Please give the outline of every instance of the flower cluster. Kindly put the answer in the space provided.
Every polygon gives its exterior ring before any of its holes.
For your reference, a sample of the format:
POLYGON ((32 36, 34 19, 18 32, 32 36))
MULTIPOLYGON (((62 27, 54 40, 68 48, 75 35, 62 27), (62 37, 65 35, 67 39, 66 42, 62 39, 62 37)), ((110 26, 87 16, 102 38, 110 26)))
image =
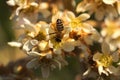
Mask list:
POLYGON ((94 13, 95 14, 95 18, 98 20, 103 20, 104 17, 111 17, 109 18, 113 17, 111 18, 115 17, 119 17, 118 16, 120 13, 120 1, 118 0, 84 0, 78 4, 76 10, 78 12, 83 12, 87 11, 90 13, 88 14, 93 14, 94 13))
POLYGON ((101 35, 105 38, 106 42, 110 43, 110 48, 113 52, 114 51, 118 48, 120 48, 120 22, 119 24, 120 19, 119 18, 115 20, 107 19, 104 21, 103 27, 101 31, 101 35))
MULTIPOLYGON (((20 30, 21 28, 24 32, 19 36, 18 41, 16 41, 8 42, 9 45, 14 47, 18 47, 24 51, 28 56, 33 56, 32 60, 27 63, 27 68, 36 68, 40 67, 42 72, 43 77, 47 78, 49 75, 50 71, 57 67, 60 69, 65 66, 69 64, 68 63, 66 59, 68 56, 75 57, 75 56, 79 57, 79 61, 85 64, 85 67, 87 67, 87 71, 83 70, 85 71, 82 76, 83 78, 86 77, 93 77, 93 74, 97 76, 105 74, 107 76, 116 75, 114 76, 119 76, 120 70, 119 62, 120 60, 120 50, 119 52, 120 44, 120 28, 119 19, 114 20, 114 18, 119 16, 120 10, 120 1, 118 0, 84 0, 77 4, 76 11, 81 14, 76 14, 72 11, 68 10, 60 10, 56 7, 52 8, 51 12, 50 12, 48 4, 44 2, 35 0, 8 0, 7 3, 11 6, 15 7, 15 12, 13 12, 14 17, 16 14, 17 18, 18 19, 15 19, 19 25, 18 25, 20 30), (96 20, 103 20, 103 25, 100 23, 99 27, 93 27, 91 23, 90 22, 91 16, 94 12, 96 20), (44 13, 40 15, 44 17, 44 19, 40 18, 39 16, 39 12, 44 13), (99 29, 101 30, 97 30, 97 28, 99 29), (79 12, 84 12, 82 13, 79 12)), ((100 78, 99 77, 95 78, 95 76, 94 76, 95 80, 100 78)))

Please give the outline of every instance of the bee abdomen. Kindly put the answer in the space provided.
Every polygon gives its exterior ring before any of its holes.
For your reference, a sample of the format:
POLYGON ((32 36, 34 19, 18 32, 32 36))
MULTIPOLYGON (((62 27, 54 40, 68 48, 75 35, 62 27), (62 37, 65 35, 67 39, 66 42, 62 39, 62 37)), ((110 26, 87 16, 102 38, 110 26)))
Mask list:
POLYGON ((64 27, 63 26, 62 20, 61 19, 57 19, 56 23, 56 27, 58 31, 63 31, 64 27))

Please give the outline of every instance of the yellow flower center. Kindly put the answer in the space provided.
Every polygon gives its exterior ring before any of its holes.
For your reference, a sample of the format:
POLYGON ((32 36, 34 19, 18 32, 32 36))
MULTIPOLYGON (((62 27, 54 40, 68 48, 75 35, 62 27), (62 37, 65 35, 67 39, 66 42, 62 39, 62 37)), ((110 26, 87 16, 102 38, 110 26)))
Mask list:
POLYGON ((111 65, 112 63, 112 56, 110 55, 102 55, 99 61, 102 66, 107 67, 111 65))
POLYGON ((80 19, 76 18, 72 19, 72 20, 70 24, 72 28, 80 27, 82 24, 80 19))

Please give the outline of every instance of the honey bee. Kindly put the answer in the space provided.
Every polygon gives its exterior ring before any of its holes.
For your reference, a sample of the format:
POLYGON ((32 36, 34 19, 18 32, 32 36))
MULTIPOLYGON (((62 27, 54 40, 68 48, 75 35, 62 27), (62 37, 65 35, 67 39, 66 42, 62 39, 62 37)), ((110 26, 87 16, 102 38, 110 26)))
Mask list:
POLYGON ((57 19, 56 21, 56 25, 54 27, 55 32, 53 33, 49 33, 51 34, 55 34, 55 41, 60 42, 61 42, 61 40, 63 36, 63 32, 62 31, 64 30, 63 21, 61 19, 57 19))

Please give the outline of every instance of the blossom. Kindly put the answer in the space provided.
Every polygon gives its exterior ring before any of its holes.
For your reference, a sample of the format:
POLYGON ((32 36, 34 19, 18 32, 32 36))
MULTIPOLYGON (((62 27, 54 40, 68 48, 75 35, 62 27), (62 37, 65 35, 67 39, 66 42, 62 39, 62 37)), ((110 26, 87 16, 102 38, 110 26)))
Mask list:
POLYGON ((20 25, 22 24, 23 21, 24 23, 23 18, 26 18, 35 23, 36 23, 39 17, 38 15, 40 14, 38 14, 39 12, 42 13, 44 18, 48 18, 46 17, 50 16, 51 13, 50 12, 48 9, 48 5, 49 7, 48 3, 42 2, 39 3, 39 2, 32 0, 8 0, 7 3, 9 5, 16 8, 13 9, 15 9, 13 13, 10 17, 10 19, 12 19, 17 16, 16 21, 17 19, 17 25, 21 24, 20 25))
POLYGON ((110 42, 110 47, 111 51, 113 51, 117 49, 118 48, 120 48, 120 40, 119 42, 120 38, 120 27, 119 29, 120 24, 120 22, 119 24, 120 19, 113 20, 109 19, 105 19, 105 21, 102 29, 101 32, 102 35, 109 44, 110 42))
MULTIPOLYGON (((40 67, 41 69, 42 75, 45 79, 46 78, 49 76, 50 72, 50 70, 56 68, 57 66, 60 70, 61 68, 62 67, 66 65, 67 65, 69 64, 65 61, 67 60, 63 60, 65 59, 60 55, 53 55, 53 57, 47 58, 46 57, 40 58, 40 57, 39 53, 38 56, 36 53, 36 57, 32 59, 32 60, 27 63, 27 68, 36 68, 40 67)), ((47 52, 46 51, 46 53, 47 53, 47 52)))
POLYGON ((83 12, 88 11, 89 14, 93 14, 94 13, 95 14, 95 18, 98 20, 103 20, 104 17, 113 17, 111 18, 116 17, 117 17, 120 11, 119 8, 120 8, 119 5, 119 1, 117 0, 94 0, 90 1, 88 0, 84 0, 78 4, 76 10, 78 12, 83 12), (117 8, 116 9, 115 2, 117 4, 117 8))
POLYGON ((25 31, 26 35, 30 37, 39 39, 40 40, 45 39, 48 37, 46 36, 48 33, 48 26, 49 26, 46 22, 42 21, 39 22, 35 24, 32 23, 27 19, 25 17, 24 22, 26 24, 22 25, 21 24, 21 28, 25 31))
POLYGON ((71 29, 70 36, 72 36, 72 38, 77 38, 78 37, 80 39, 84 40, 88 45, 92 45, 93 41, 98 41, 100 39, 100 35, 99 34, 93 27, 93 26, 88 23, 87 24, 87 19, 91 18, 90 17, 90 15, 86 13, 81 14, 77 17, 71 12, 66 12, 66 14, 68 17, 69 27, 70 25, 71 29))
POLYGON ((105 42, 103 42, 102 45, 102 53, 97 52, 97 53, 93 55, 93 60, 97 63, 98 69, 99 74, 101 75, 103 73, 107 75, 108 76, 110 74, 117 74, 117 73, 119 69, 120 68, 115 67, 113 64, 114 62, 118 62, 119 58, 119 53, 118 52, 112 53, 110 51, 109 45, 105 42))
MULTIPOLYGON (((15 13, 12 14, 10 18, 12 19, 16 15, 18 16, 19 15, 19 19, 20 19, 26 16, 25 15, 28 16, 27 18, 29 18, 30 19, 31 17, 30 17, 31 13, 36 13, 37 14, 36 12, 37 12, 37 9, 39 7, 38 4, 35 2, 34 1, 30 1, 30 0, 9 0, 7 2, 7 4, 14 7, 14 6, 17 6, 17 8, 16 8, 15 13), (28 14, 29 14, 29 17, 28 14), (27 14, 27 15, 26 14, 27 14)), ((36 15, 34 15, 34 18, 36 15)), ((33 18, 32 18, 33 19, 33 18)))
POLYGON ((57 13, 53 15, 52 18, 52 23, 51 21, 49 30, 50 38, 50 43, 52 46, 50 47, 52 47, 54 52, 57 54, 61 54, 62 52, 62 50, 69 52, 72 52, 70 51, 74 50, 74 43, 73 45, 74 41, 70 40, 69 37, 70 28, 67 23, 68 23, 66 13, 62 12, 55 12, 57 13), (62 22, 60 25, 62 24, 63 26, 63 30, 62 31, 58 31, 57 28, 57 27, 61 27, 62 26, 57 26, 57 21, 59 18, 62 22), (68 44, 65 43, 68 42, 68 44), (70 46, 65 46, 68 45, 70 46))

